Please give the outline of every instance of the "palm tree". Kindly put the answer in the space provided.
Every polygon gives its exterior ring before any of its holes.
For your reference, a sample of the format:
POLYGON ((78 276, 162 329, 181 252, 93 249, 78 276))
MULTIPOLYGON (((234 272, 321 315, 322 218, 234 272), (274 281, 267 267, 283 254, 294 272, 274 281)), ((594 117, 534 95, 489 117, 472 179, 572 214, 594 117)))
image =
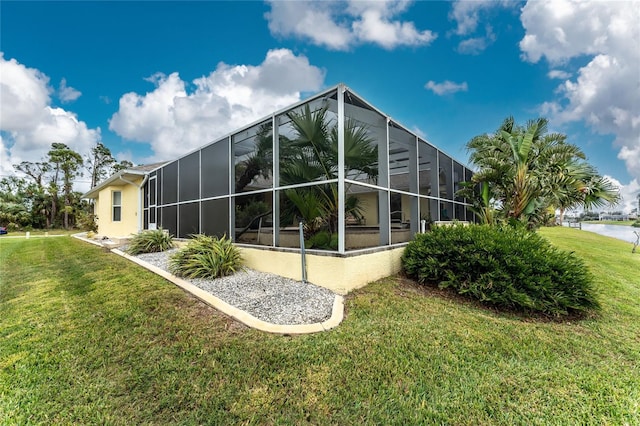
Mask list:
POLYGON ((271 123, 261 124, 257 131, 255 139, 256 145, 255 151, 247 158, 243 161, 237 164, 235 169, 236 177, 236 181, 235 188, 236 192, 242 192, 243 189, 252 182, 254 178, 261 175, 263 178, 267 179, 271 173, 273 164, 272 157, 272 127, 271 123))
POLYGON ((473 183, 488 184, 490 195, 482 194, 488 199, 494 199, 500 207, 498 212, 503 219, 510 221, 516 220, 526 223, 530 227, 536 227, 550 205, 565 208, 580 206, 589 207, 598 206, 617 201, 617 192, 611 182, 598 175, 593 167, 583 161, 585 156, 578 146, 566 142, 566 136, 558 133, 547 133, 548 120, 543 118, 528 121, 525 127, 516 126, 513 117, 507 117, 494 135, 487 134, 474 137, 466 146, 471 152, 470 159, 480 169, 473 177, 473 183))
MULTIPOLYGON (((295 138, 281 140, 280 185, 289 185, 319 181, 335 180, 338 176, 338 132, 337 125, 327 120, 327 107, 312 111, 307 104, 302 111, 288 113, 295 138)), ((335 183, 292 189, 285 192, 291 205, 282 207, 286 216, 300 215, 306 223, 305 233, 309 236, 326 226, 331 234, 337 232, 338 216, 338 187, 335 183)), ((344 153, 345 175, 354 172, 363 173, 372 178, 378 175, 377 165, 378 157, 377 148, 367 129, 353 120, 346 119, 344 129, 344 153)), ((345 213, 357 217, 361 216, 361 206, 356 197, 347 197, 345 204, 345 213)))
POLYGON ((599 175, 593 166, 583 161, 569 161, 561 172, 557 176, 556 190, 551 195, 551 205, 560 209, 560 222, 562 222, 565 210, 577 207, 582 207, 586 209, 591 209, 605 206, 615 204, 620 201, 620 195, 618 187, 608 179, 599 175))

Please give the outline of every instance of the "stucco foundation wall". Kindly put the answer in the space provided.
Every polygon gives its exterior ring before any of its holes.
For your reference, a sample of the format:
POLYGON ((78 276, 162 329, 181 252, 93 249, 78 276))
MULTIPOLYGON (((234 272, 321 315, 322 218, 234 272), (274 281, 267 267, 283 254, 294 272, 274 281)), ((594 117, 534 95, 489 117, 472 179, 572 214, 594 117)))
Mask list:
MULTIPOLYGON (((98 225, 98 234, 111 237, 125 237, 138 232, 139 221, 138 214, 140 189, 130 184, 112 185, 103 189, 99 192, 98 201, 94 207, 98 225), (112 193, 115 191, 121 191, 122 195, 121 214, 121 221, 115 223, 112 219, 112 193)), ((141 178, 135 183, 140 184, 142 180, 141 178)))
MULTIPOLYGON (((344 295, 373 281, 397 273, 401 270, 401 257, 405 247, 400 247, 367 254, 340 256, 325 256, 306 253, 307 271, 307 280, 312 283, 329 289, 339 294, 344 295)), ((301 258, 299 253, 257 249, 241 247, 242 255, 246 266, 260 271, 272 273, 297 280, 301 280, 301 258)))

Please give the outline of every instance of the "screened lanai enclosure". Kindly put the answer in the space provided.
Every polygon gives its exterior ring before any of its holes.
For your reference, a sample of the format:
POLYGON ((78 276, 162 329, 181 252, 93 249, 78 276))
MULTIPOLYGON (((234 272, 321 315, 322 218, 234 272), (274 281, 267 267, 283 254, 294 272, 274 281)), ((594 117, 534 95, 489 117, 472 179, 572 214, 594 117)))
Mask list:
POLYGON ((240 244, 285 248, 300 248, 299 223, 303 222, 305 248, 341 253, 408 242, 426 225, 439 221, 473 221, 473 215, 464 199, 455 196, 461 183, 471 179, 471 171, 369 104, 344 85, 339 85, 209 144, 150 173, 144 188, 144 229, 153 229, 161 227, 178 237, 187 238, 192 234, 227 235, 240 244))

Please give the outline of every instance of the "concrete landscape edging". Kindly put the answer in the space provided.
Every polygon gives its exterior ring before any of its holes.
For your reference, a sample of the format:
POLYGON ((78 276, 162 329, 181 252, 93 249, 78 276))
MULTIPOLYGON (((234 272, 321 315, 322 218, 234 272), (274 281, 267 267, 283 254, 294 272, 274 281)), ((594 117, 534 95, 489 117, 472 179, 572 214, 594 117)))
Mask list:
MULTIPOLYGON (((344 297, 336 294, 334 298, 331 317, 323 322, 308 324, 275 324, 264 321, 232 305, 186 281, 169 273, 134 256, 129 255, 114 247, 111 252, 127 259, 164 278, 207 304, 242 323, 250 327, 261 331, 278 334, 308 334, 330 330, 338 326, 344 318, 344 297)), ((74 238, 99 246, 104 247, 102 243, 87 238, 77 233, 74 238)))
MULTIPOLYGON (((340 295, 335 295, 333 304, 331 317, 325 321, 319 323, 307 324, 274 324, 261 320, 246 312, 225 302, 212 294, 201 289, 196 286, 157 267, 127 254, 120 250, 113 248, 111 252, 127 259, 145 268, 171 282, 185 291, 191 294, 205 303, 233 318, 249 327, 266 332, 278 334, 307 334, 331 330, 339 325, 342 321, 344 317, 344 298, 340 295)), ((72 236, 78 239, 95 245, 102 246, 102 244, 97 242, 92 241, 79 235, 72 236)))

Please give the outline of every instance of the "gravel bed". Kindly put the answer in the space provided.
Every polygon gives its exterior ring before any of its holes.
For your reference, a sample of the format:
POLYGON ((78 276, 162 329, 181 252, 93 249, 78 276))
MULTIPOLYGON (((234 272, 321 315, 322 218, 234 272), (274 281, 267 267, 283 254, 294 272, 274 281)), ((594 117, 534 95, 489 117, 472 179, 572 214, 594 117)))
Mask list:
MULTIPOLYGON (((259 319, 274 324, 290 325, 303 324, 311 324, 325 321, 331 317, 335 294, 329 290, 315 285, 245 268, 233 275, 215 279, 184 279, 188 282, 259 319)), ((169 256, 178 249, 173 249, 164 252, 140 254, 136 257, 163 270, 168 271, 169 256)))

